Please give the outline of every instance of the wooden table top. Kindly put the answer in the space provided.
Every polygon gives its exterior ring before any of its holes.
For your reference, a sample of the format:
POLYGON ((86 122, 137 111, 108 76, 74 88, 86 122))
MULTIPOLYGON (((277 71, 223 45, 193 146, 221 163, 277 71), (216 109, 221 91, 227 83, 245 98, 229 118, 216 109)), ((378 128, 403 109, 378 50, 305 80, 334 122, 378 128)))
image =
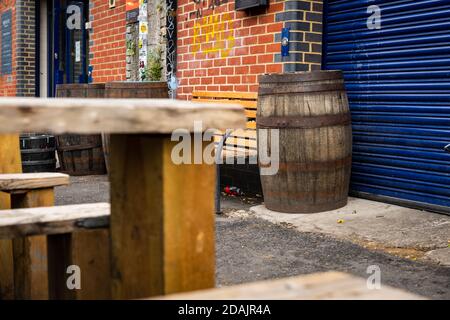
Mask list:
POLYGON ((182 100, 159 99, 79 99, 65 98, 61 99, 49 98, 0 98, 0 133, 43 132, 58 134, 67 133, 89 134, 102 132, 107 133, 151 133, 168 134, 177 129, 185 129, 192 132, 196 121, 201 121, 203 129, 234 129, 245 128, 246 119, 243 107, 237 104, 196 103, 182 100))

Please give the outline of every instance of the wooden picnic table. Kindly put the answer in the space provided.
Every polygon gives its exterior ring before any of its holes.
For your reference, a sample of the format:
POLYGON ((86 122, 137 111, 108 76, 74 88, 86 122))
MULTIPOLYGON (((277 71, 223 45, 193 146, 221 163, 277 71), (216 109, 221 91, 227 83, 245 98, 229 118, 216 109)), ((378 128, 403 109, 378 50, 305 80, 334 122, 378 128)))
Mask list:
MULTIPOLYGON (((139 298, 215 287, 214 199, 215 185, 215 167, 211 164, 186 164, 176 165, 171 159, 172 148, 179 142, 171 140, 172 131, 183 128, 193 136, 194 122, 199 121, 204 129, 244 129, 246 120, 243 107, 237 105, 207 104, 165 99, 50 99, 28 98, 0 98, 0 135, 27 132, 42 132, 58 134, 69 133, 80 134, 111 133, 111 170, 110 174, 111 190, 111 208, 110 231, 111 255, 111 294, 114 299, 139 298)), ((6 144, 4 150, 0 145, 0 160, 7 151, 6 144)), ((17 155, 16 144, 9 150, 17 155)), ((201 149, 206 148, 208 142, 203 142, 201 149)), ((194 151, 194 138, 190 143, 194 151)))

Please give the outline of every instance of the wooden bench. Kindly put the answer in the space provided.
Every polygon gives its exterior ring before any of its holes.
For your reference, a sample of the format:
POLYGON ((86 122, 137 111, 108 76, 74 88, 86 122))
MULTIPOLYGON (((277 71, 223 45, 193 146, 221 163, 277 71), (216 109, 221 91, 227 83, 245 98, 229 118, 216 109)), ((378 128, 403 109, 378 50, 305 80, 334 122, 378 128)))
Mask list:
POLYGON ((204 290, 196 292, 178 294, 155 298, 155 299, 176 300, 330 300, 334 299, 343 300, 423 300, 424 298, 411 293, 384 285, 379 289, 369 289, 365 279, 338 272, 328 272, 305 275, 284 279, 263 281, 259 282, 215 289, 204 290))
MULTIPOLYGON (((216 103, 218 102, 227 104, 229 103, 242 105, 245 109, 245 114, 247 119, 246 128, 231 131, 230 135, 227 139, 223 149, 223 158, 241 156, 248 157, 257 155, 257 143, 256 122, 257 100, 257 93, 243 92, 214 92, 194 91, 192 94, 192 100, 196 102, 216 103)), ((224 135, 226 133, 222 131, 217 133, 216 138, 217 145, 224 135)))
MULTIPOLYGON (((173 131, 180 129, 187 133, 191 150, 198 148, 194 133, 195 124, 201 121, 204 131, 209 128, 222 129, 237 129, 245 127, 244 109, 238 105, 203 103, 164 99, 49 99, 27 98, 0 98, 0 133, 36 132, 89 134, 102 132, 111 134, 110 158, 111 210, 109 234, 111 271, 110 291, 112 299, 129 299, 196 290, 214 287, 215 279, 214 204, 215 186, 215 165, 210 163, 194 164, 176 164, 172 159, 172 150, 179 143, 171 140, 173 131)), ((59 242, 60 252, 68 252, 65 247, 70 238, 65 237, 59 242)), ((205 151, 208 146, 205 142, 200 150, 205 151)), ((86 245, 92 246, 97 241, 89 241, 86 245)), ((49 252, 54 250, 48 241, 49 252)))
POLYGON ((34 252, 18 261, 15 253, 14 268, 15 299, 110 299, 109 241, 108 234, 110 211, 110 205, 106 203, 89 204, 30 208, 22 209, 0 210, 0 239, 16 241, 26 239, 33 244, 38 238, 45 245, 46 251, 38 253, 34 252), (79 266, 81 273, 81 290, 70 290, 67 286, 67 268, 73 265, 79 266), (104 238, 100 237, 98 233, 104 233, 104 238), (39 257, 39 263, 35 261, 39 257))
MULTIPOLYGON (((47 256, 47 242, 45 236, 38 236, 36 237, 24 237, 15 239, 11 243, 11 250, 7 253, 3 253, 0 257, 0 265, 10 265, 9 270, 2 270, 4 278, 8 277, 9 281, 5 281, 0 283, 1 298, 30 299, 48 299, 47 256)), ((28 208, 54 205, 54 187, 69 184, 69 176, 64 174, 54 173, 27 173, 25 174, 0 174, 0 191, 6 193, 10 194, 11 208, 28 208)))

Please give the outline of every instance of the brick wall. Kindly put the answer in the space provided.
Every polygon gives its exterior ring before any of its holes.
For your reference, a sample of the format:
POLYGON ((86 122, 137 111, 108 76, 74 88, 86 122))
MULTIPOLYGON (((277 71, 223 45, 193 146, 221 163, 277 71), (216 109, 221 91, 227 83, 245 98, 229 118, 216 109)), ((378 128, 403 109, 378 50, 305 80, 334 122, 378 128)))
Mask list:
POLYGON ((12 10, 12 31, 13 35, 12 40, 13 60, 12 58, 13 67, 13 71, 11 75, 0 74, 0 96, 15 96, 16 94, 16 33, 16 15, 15 0, 5 0, 0 2, 0 15, 6 11, 10 9, 12 10))
POLYGON ((16 51, 15 58, 17 63, 16 68, 17 75, 16 96, 35 96, 36 76, 36 37, 35 30, 37 30, 35 16, 35 0, 16 0, 16 51))
POLYGON ((177 15, 178 22, 177 69, 177 76, 180 81, 178 98, 189 99, 193 90, 216 91, 231 91, 254 92, 258 91, 258 76, 265 73, 274 73, 300 71, 308 71, 320 68, 321 58, 322 16, 322 1, 297 1, 269 0, 269 7, 247 11, 234 11, 234 0, 216 0, 214 9, 210 8, 211 1, 195 0, 179 0, 177 15), (288 57, 281 57, 281 31, 283 27, 289 27, 291 31, 290 53, 288 57))
POLYGON ((94 66, 93 75, 94 82, 124 81, 126 76, 126 25, 125 6, 126 0, 116 0, 116 8, 110 9, 107 0, 90 0, 90 21, 92 21, 92 28, 90 31, 90 65, 94 66))

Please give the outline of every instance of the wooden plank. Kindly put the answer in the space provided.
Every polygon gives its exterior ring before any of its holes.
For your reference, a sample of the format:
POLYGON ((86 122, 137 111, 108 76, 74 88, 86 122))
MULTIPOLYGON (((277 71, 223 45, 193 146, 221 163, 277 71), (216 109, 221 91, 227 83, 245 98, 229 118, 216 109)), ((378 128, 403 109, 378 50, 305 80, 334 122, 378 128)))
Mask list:
POLYGON ((196 103, 189 101, 166 99, 81 99, 63 98, 59 99, 43 98, 0 98, 0 133, 39 132, 51 132, 56 134, 69 133, 89 134, 101 132, 106 133, 162 133, 169 134, 178 129, 186 129, 193 133, 195 122, 201 122, 203 129, 211 128, 224 129, 229 129, 245 128, 245 120, 244 109, 238 104, 233 105, 216 103, 196 103))
POLYGON ((245 110, 245 114, 247 118, 251 118, 256 119, 256 110, 245 110))
POLYGON ((258 97, 258 93, 254 92, 240 92, 218 91, 220 92, 214 91, 194 91, 192 94, 193 98, 199 97, 218 98, 220 99, 223 98, 239 99, 256 100, 258 97))
POLYGON ((48 236, 49 278, 49 294, 51 299, 60 300, 80 300, 111 299, 110 288, 111 282, 110 269, 109 230, 105 229, 98 230, 85 230, 80 232, 52 235, 48 236), (68 277, 72 275, 68 271, 68 266, 75 266, 79 267, 80 273, 80 288, 68 288, 67 283, 68 277))
POLYGON ((8 239, 36 235, 43 235, 69 233, 85 229, 106 228, 109 226, 110 205, 107 203, 96 203, 92 204, 86 204, 48 207, 8 210, 0 210, 0 239, 8 239))
POLYGON ((215 268, 214 211, 215 165, 195 164, 175 165, 171 158, 172 149, 177 143, 170 141, 169 135, 111 135, 111 214, 112 290, 112 299, 131 299, 214 287, 215 268))
POLYGON ((383 285, 380 290, 372 290, 367 287, 366 280, 350 275, 338 272, 329 272, 327 273, 319 273, 278 280, 271 280, 216 289, 199 291, 190 293, 178 294, 155 298, 155 299, 176 300, 332 300, 336 299, 343 300, 420 300, 425 298, 416 295, 402 290, 383 285))
POLYGON ((25 190, 47 188, 69 184, 69 176, 65 174, 57 173, 23 173, 21 174, 0 174, 0 190, 6 192, 14 190, 25 190))
POLYGON ((256 130, 256 121, 248 121, 246 125, 246 127, 247 129, 251 129, 256 130))
MULTIPOLYGON (((12 240, 0 240, 0 300, 5 299, 14 299, 14 290, 13 259, 12 240)), ((20 149, 19 140, 19 136, 15 135, 0 135, 0 173, 18 173, 22 172, 20 149)), ((10 199, 10 195, 2 192, 0 192, 0 210, 5 209, 9 209, 11 205, 10 199)))
MULTIPOLYGON (((47 240, 45 235, 41 236, 37 236, 20 238, 13 239, 14 275, 14 283, 15 299, 22 300, 48 300, 48 276, 47 253, 47 240)), ((53 188, 46 188, 38 190, 34 190, 21 194, 12 194, 12 207, 16 209, 19 208, 27 208, 53 206, 55 201, 53 188)))
POLYGON ((229 137, 227 140, 225 145, 228 147, 239 146, 237 147, 252 149, 257 149, 257 142, 254 140, 244 139, 232 137, 229 137))
MULTIPOLYGON (((236 130, 233 130, 231 133, 231 137, 246 138, 253 139, 251 140, 256 140, 257 138, 257 134, 256 130, 247 130, 240 129, 236 130)), ((222 137, 224 134, 224 132, 222 131, 218 131, 216 136, 222 137)))
POLYGON ((239 104, 243 106, 247 109, 252 109, 256 110, 257 108, 257 101, 249 100, 229 99, 223 99, 217 98, 219 99, 198 98, 194 98, 193 101, 196 102, 214 103, 233 104, 239 104))

